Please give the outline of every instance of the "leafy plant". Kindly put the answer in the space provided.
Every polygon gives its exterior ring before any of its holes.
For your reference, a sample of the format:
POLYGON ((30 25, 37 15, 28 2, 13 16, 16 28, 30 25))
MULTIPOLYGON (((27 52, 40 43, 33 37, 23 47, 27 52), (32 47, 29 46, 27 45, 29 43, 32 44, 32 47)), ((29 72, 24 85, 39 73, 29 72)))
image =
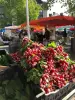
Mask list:
POLYGON ((41 76, 41 73, 38 71, 40 70, 38 70, 35 68, 31 70, 27 73, 27 82, 31 82, 29 81, 36 83, 34 84, 39 84, 39 80, 41 76))
MULTIPOLYGON (((12 25, 12 23, 15 25, 19 25, 25 22, 26 20, 26 0, 15 0, 17 1, 13 0, 0 0, 0 5, 4 7, 3 8, 4 18, 2 19, 1 17, 0 22, 0 23, 2 26, 0 27, 4 26, 3 27, 7 25, 7 24, 12 25)), ((38 18, 39 14, 40 9, 41 11, 41 6, 38 4, 37 4, 36 0, 28 0, 29 4, 29 10, 30 20, 33 20, 34 18, 34 20, 38 18)))
POLYGON ((56 48, 56 43, 54 42, 50 42, 52 43, 48 43, 48 47, 51 47, 56 48))

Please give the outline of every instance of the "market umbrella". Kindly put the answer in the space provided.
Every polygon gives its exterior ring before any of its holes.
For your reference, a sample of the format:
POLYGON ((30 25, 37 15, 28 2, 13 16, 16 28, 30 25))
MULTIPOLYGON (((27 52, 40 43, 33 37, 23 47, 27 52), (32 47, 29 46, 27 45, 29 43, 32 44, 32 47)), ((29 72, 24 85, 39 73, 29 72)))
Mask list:
MULTIPOLYGON (((34 25, 30 25, 30 28, 33 28, 37 31, 44 29, 44 26, 34 25)), ((23 30, 23 28, 27 29, 25 22, 24 24, 22 24, 20 25, 23 30)))
POLYGON ((70 28, 71 31, 75 31, 75 26, 74 28, 70 28))
POLYGON ((19 26, 9 26, 4 28, 7 29, 11 29, 9 30, 14 29, 20 29, 21 28, 20 24, 19 26))
MULTIPOLYGON (((29 23, 31 27, 33 24, 34 28, 36 26, 41 26, 37 24, 38 20, 31 20, 33 21, 29 21, 31 22, 29 23)), ((23 28, 27 26, 27 25, 26 21, 25 23, 24 23, 20 25, 22 29, 23 28)))
POLYGON ((33 28, 37 30, 41 30, 45 28, 43 26, 35 25, 31 25, 31 28, 33 28))
POLYGON ((34 25, 47 26, 47 25, 50 26, 60 26, 71 25, 75 25, 75 17, 67 16, 53 16, 51 17, 41 18, 37 20, 30 21, 30 25, 34 25))
POLYGON ((65 27, 67 31, 68 31, 75 26, 69 25, 66 26, 61 26, 57 27, 59 26, 56 27, 56 31, 64 31, 64 29, 65 27))
POLYGON ((62 28, 57 28, 56 31, 64 31, 64 28, 60 27, 62 28))

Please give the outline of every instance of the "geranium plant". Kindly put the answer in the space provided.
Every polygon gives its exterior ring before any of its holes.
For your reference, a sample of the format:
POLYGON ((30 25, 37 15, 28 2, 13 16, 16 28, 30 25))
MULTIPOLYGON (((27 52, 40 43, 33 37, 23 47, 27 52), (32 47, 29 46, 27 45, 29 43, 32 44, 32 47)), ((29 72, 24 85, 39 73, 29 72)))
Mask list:
POLYGON ((36 84, 39 84, 40 88, 45 91, 46 94, 52 91, 56 91, 54 90, 61 88, 67 84, 68 82, 72 81, 73 78, 75 78, 75 62, 70 59, 68 54, 64 52, 63 47, 61 46, 56 46, 54 42, 50 44, 47 45, 49 46, 45 46, 42 44, 35 42, 32 41, 27 38, 24 38, 22 41, 21 48, 17 54, 16 52, 16 56, 13 56, 14 54, 12 56, 20 65, 23 69, 26 77, 27 77, 27 82, 32 82, 36 84))

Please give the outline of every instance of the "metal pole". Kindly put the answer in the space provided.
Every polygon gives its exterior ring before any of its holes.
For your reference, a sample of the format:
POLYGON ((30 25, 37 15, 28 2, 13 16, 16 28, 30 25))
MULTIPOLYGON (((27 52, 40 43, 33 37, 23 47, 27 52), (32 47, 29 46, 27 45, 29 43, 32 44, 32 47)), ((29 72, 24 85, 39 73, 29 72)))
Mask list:
POLYGON ((26 12, 27 24, 27 29, 28 37, 30 40, 30 31, 29 18, 29 13, 28 4, 28 0, 26 0, 26 12))

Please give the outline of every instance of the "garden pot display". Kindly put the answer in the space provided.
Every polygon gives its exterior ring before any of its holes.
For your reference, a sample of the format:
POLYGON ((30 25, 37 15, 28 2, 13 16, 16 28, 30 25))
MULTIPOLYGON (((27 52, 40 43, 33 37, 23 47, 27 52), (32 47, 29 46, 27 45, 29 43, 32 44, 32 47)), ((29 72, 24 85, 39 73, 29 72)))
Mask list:
MULTIPOLYGON (((39 89, 41 89, 47 98, 52 95, 55 95, 61 92, 59 91, 65 88, 64 87, 69 83, 72 82, 75 77, 75 62, 70 59, 68 54, 64 52, 63 47, 61 46, 55 46, 57 45, 53 42, 49 44, 46 46, 45 46, 42 44, 40 44, 36 42, 34 42, 25 37, 26 38, 23 38, 20 50, 15 53, 11 54, 11 55, 15 62, 17 62, 20 67, 21 67, 24 72, 24 74, 26 78, 26 83, 28 84, 30 82, 36 84, 40 85, 39 86, 39 89)), ((51 100, 49 99, 37 99, 40 100, 51 100)), ((54 100, 54 99, 50 99, 53 100, 54 100)), ((54 96, 52 97, 54 98, 54 96)))

